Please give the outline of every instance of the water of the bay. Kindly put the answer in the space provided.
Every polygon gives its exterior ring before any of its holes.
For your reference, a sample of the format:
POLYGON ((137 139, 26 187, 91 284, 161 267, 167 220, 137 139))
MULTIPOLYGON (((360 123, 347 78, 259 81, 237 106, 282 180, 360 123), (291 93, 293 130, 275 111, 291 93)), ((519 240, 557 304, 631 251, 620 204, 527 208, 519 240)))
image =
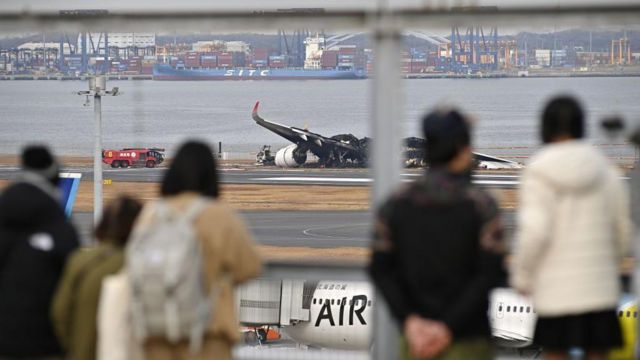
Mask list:
MULTIPOLYGON (((103 98, 104 148, 116 148, 138 146, 166 147, 170 153, 183 139, 195 137, 215 143, 221 140, 226 151, 256 151, 261 144, 283 145, 287 141, 254 124, 250 111, 257 100, 261 101, 261 114, 264 118, 284 124, 308 128, 312 131, 328 136, 340 133, 351 133, 359 137, 369 136, 371 80, 339 81, 210 81, 198 82, 110 81, 107 87, 119 87, 121 96, 103 98)), ((608 138, 599 129, 598 123, 604 116, 618 114, 630 120, 637 120, 640 109, 640 78, 523 78, 501 79, 437 79, 404 81, 405 116, 400 121, 404 136, 420 136, 420 115, 439 104, 456 105, 476 118, 475 144, 486 152, 501 155, 522 147, 525 154, 539 143, 537 124, 542 107, 552 95, 571 94, 577 96, 587 109, 590 141, 597 144, 622 143, 608 138)), ((88 87, 84 81, 2 81, 0 87, 0 153, 17 153, 24 144, 36 142, 49 144, 58 154, 93 155, 93 104, 84 107, 85 98, 75 93, 88 87)), ((602 147, 614 155, 633 156, 631 147, 615 145, 602 147)))

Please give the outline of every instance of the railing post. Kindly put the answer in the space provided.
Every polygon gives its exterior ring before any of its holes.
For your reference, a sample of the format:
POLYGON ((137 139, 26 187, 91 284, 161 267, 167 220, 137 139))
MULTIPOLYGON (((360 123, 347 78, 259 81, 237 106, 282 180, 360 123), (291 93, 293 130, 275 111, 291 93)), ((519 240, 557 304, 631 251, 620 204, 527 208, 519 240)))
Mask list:
MULTIPOLYGON (((374 178, 372 200, 372 206, 374 210, 379 206, 400 182, 401 168, 401 154, 400 125, 402 118, 402 86, 399 54, 401 50, 401 31, 396 25, 392 16, 383 12, 373 22, 372 38, 375 58, 373 84, 371 124, 371 131, 373 142, 371 157, 374 178)), ((376 310, 374 318, 374 345, 373 358, 381 360, 398 359, 398 334, 393 320, 381 294, 377 290, 376 295, 376 310)))

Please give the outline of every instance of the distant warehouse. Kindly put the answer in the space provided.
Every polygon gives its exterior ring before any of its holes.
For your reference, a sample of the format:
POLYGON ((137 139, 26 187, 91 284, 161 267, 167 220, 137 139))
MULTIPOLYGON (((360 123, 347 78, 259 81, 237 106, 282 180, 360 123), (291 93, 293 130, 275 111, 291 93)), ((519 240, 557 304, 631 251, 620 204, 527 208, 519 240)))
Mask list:
MULTIPOLYGON (((155 33, 108 33, 108 44, 109 48, 118 48, 122 49, 133 48, 140 48, 155 47, 156 43, 156 37, 155 33)), ((91 47, 97 51, 94 52, 104 52, 105 42, 105 38, 104 33, 87 33, 88 41, 91 47)), ((78 38, 78 47, 81 48, 81 35, 78 38)))

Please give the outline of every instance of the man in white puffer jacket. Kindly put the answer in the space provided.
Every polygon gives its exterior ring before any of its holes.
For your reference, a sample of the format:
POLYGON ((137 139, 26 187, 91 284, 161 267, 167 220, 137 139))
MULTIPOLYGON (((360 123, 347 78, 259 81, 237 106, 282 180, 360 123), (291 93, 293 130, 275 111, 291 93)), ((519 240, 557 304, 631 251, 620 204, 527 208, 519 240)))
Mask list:
POLYGON ((561 97, 550 101, 544 112, 542 122, 542 136, 545 147, 532 158, 522 177, 516 241, 511 270, 510 284, 521 293, 532 295, 539 318, 534 341, 545 349, 545 359, 567 359, 567 350, 578 346, 587 352, 587 359, 604 358, 608 349, 623 344, 615 311, 620 297, 619 265, 629 246, 631 231, 628 190, 619 173, 601 153, 582 140, 584 133, 583 110, 573 98, 561 97))

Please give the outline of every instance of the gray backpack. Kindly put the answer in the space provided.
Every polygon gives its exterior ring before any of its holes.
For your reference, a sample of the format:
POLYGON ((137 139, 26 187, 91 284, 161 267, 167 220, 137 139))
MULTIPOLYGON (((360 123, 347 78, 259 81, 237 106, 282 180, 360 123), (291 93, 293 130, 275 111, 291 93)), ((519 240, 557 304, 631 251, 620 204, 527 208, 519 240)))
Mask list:
POLYGON ((192 352, 200 350, 205 330, 212 316, 215 285, 212 285, 212 294, 206 294, 201 245, 195 230, 194 220, 207 204, 203 198, 199 198, 190 205, 184 213, 178 213, 161 200, 153 204, 156 214, 153 222, 134 231, 126 251, 126 262, 132 293, 132 316, 134 333, 140 342, 150 337, 165 337, 171 344, 188 338, 192 352))

